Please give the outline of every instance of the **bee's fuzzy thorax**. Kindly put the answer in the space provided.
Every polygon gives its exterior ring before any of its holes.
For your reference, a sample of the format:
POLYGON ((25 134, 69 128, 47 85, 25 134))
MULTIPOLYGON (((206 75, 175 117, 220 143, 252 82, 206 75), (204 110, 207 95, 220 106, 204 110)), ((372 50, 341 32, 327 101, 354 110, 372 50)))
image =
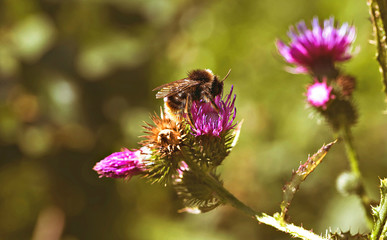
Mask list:
POLYGON ((199 69, 195 70, 194 70, 188 73, 188 78, 193 80, 197 80, 201 81, 208 82, 213 80, 215 75, 213 74, 211 70, 207 69, 203 70, 199 69))

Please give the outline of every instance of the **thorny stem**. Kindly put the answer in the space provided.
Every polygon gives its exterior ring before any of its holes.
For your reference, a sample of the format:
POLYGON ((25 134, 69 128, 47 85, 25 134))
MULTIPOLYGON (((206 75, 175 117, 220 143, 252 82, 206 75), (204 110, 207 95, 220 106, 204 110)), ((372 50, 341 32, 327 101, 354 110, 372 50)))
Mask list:
POLYGON ((374 32, 377 49, 376 54, 378 63, 379 63, 382 80, 384 87, 384 91, 387 95, 387 50, 386 52, 387 44, 386 36, 387 28, 387 2, 383 0, 367 0, 367 4, 368 4, 374 32))
POLYGON ((359 162, 357 153, 354 147, 353 142, 351 131, 350 127, 343 126, 340 133, 345 146, 347 156, 350 164, 351 172, 355 175, 358 180, 358 188, 356 192, 360 199, 363 207, 365 211, 369 226, 372 228, 373 221, 371 205, 371 201, 369 197, 367 196, 364 185, 361 173, 359 166, 359 162))
POLYGON ((189 168, 198 175, 203 182, 213 189, 219 198, 225 203, 227 203, 251 217, 255 219, 259 222, 273 227, 280 231, 287 233, 295 237, 306 240, 322 240, 326 239, 314 233, 303 228, 286 222, 282 219, 278 213, 273 216, 268 215, 264 213, 258 213, 246 205, 238 199, 220 184, 220 182, 211 175, 204 172, 195 165, 197 164, 187 161, 189 168))
POLYGON ((327 239, 315 234, 311 231, 309 231, 301 227, 288 223, 284 222, 277 218, 272 216, 270 216, 264 213, 259 214, 261 215, 256 215, 256 219, 261 223, 262 223, 266 224, 286 233, 288 233, 295 237, 302 239, 313 240, 323 240, 327 239))

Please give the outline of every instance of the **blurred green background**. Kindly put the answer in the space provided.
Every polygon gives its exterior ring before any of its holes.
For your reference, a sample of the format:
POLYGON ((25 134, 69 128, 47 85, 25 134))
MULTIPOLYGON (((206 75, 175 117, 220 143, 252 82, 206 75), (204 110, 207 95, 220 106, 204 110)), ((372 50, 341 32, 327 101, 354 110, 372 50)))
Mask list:
MULTIPOLYGON (((99 178, 92 168, 96 162, 122 147, 137 148, 143 122, 149 120, 149 113, 157 111, 162 103, 151 90, 158 85, 185 77, 188 71, 197 68, 209 68, 222 78, 231 67, 232 71, 226 82, 226 90, 233 84, 237 95, 238 120, 244 119, 240 141, 221 169, 226 188, 254 209, 271 214, 279 210, 283 184, 290 179, 292 169, 326 143, 333 140, 331 129, 305 104, 304 90, 310 79, 305 75, 293 75, 284 71, 284 61, 277 53, 274 42, 278 38, 286 39, 287 27, 304 18, 308 23, 315 16, 326 18, 333 16, 341 22, 349 22, 357 26, 357 38, 354 49, 359 51, 354 59, 342 65, 343 69, 357 77, 358 86, 354 96, 360 112, 359 122, 354 129, 355 144, 358 149, 367 188, 371 196, 378 200, 378 177, 387 177, 387 125, 384 98, 374 51, 376 47, 368 42, 373 38, 366 0, 292 0, 229 1, 174 0, 1 0, 0 8, 0 239, 69 240, 98 239, 104 240, 205 239, 229 240, 240 239, 291 239, 286 235, 252 220, 227 205, 202 215, 179 214, 176 210, 183 208, 172 188, 149 184, 135 177, 129 181, 99 178)), ((336 144, 323 162, 301 187, 290 210, 291 221, 323 234, 327 228, 367 232, 363 211, 357 198, 339 195, 335 187, 336 177, 348 168, 343 144, 336 144)))

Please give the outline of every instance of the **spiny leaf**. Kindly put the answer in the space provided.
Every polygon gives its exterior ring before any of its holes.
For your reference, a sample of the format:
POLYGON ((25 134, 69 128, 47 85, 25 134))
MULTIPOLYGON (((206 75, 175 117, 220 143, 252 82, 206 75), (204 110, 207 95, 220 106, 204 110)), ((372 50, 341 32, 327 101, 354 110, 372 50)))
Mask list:
MULTIPOLYGON (((182 178, 175 179, 174 183, 174 187, 178 195, 182 200, 185 207, 182 211, 193 213, 200 213, 207 212, 214 209, 222 203, 217 197, 213 189, 206 184, 196 175, 190 171, 183 171, 182 178)), ((217 175, 211 173, 211 175, 221 183, 217 175)))
POLYGON ((334 144, 338 141, 336 140, 326 145, 323 145, 312 157, 308 157, 308 159, 305 163, 300 165, 297 171, 293 173, 292 177, 289 183, 286 184, 283 189, 283 200, 281 203, 281 218, 285 219, 288 209, 295 194, 298 190, 300 185, 307 177, 322 161, 333 144, 334 144))
POLYGON ((372 240, 387 239, 387 186, 387 179, 381 179, 380 190, 381 197, 380 204, 372 209, 373 214, 374 218, 374 226, 372 230, 370 239, 372 240))
POLYGON ((360 234, 360 233, 353 235, 348 231, 349 232, 343 232, 329 233, 329 239, 332 240, 368 240, 368 235, 366 234, 360 234))

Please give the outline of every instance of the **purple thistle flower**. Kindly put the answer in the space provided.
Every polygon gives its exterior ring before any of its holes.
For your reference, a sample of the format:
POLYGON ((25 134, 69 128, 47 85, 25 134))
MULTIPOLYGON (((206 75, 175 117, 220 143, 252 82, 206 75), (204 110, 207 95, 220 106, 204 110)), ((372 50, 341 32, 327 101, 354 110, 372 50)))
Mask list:
POLYGON ((332 17, 324 21, 323 27, 320 26, 318 18, 315 17, 312 22, 312 30, 308 29, 304 21, 300 21, 296 26, 297 30, 291 25, 288 35, 291 41, 288 46, 279 39, 276 43, 278 50, 288 63, 293 64, 296 66, 292 71, 294 73, 305 73, 312 72, 317 75, 320 74, 325 75, 336 72, 334 65, 335 62, 342 62, 348 60, 352 57, 350 52, 351 50, 351 45, 356 36, 355 28, 347 23, 342 24, 340 27, 335 27, 334 18, 332 17))
POLYGON ((113 153, 107 157, 96 164, 93 169, 101 176, 98 177, 121 178, 129 178, 133 176, 137 175, 145 171, 145 165, 143 162, 147 155, 143 155, 142 150, 131 151, 127 149, 123 149, 121 152, 117 152, 113 153))
POLYGON ((236 109, 234 106, 236 95, 234 95, 232 99, 233 86, 232 86, 229 94, 225 98, 223 101, 221 95, 216 96, 214 100, 215 104, 220 108, 218 113, 209 102, 201 101, 197 101, 193 102, 191 110, 193 121, 194 126, 190 126, 195 136, 206 135, 210 135, 219 137, 221 133, 222 133, 235 127, 236 123, 234 125, 233 122, 236 116, 236 109))
POLYGON ((326 104, 330 101, 329 100, 334 98, 334 94, 333 96, 331 92, 332 91, 332 87, 328 87, 325 80, 322 82, 317 82, 317 81, 312 85, 309 86, 307 90, 307 99, 309 103, 313 106, 317 107, 321 107, 324 109, 326 108, 326 104))

